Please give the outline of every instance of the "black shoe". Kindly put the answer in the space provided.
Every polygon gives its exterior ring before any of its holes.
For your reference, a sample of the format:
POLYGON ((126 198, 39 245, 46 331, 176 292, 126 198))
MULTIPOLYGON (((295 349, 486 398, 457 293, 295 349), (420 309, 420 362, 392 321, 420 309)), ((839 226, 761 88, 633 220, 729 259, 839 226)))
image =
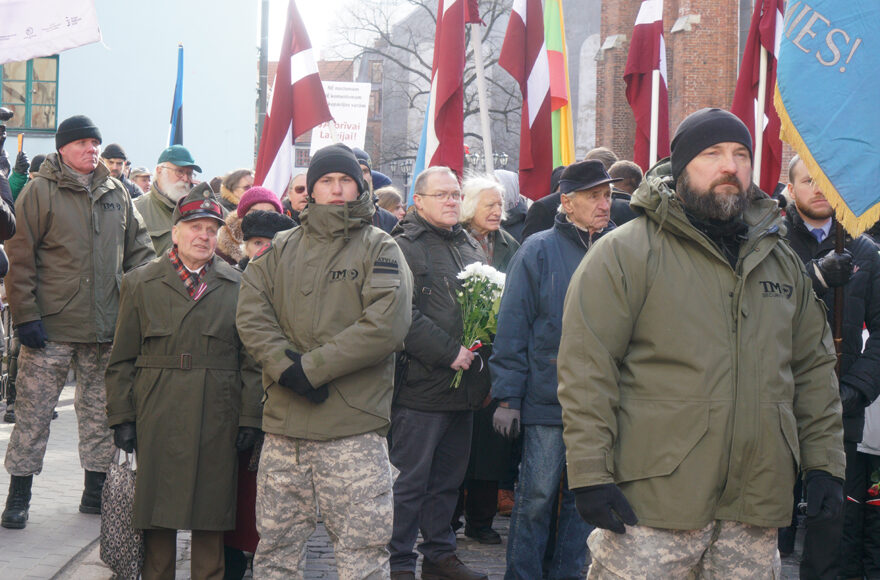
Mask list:
POLYGON ((483 573, 474 571, 463 564, 455 554, 453 554, 441 560, 435 561, 424 559, 422 569, 422 580, 488 580, 488 576, 483 573))
POLYGON ((391 571, 390 576, 391 580, 415 580, 415 573, 411 571, 391 571))
POLYGON ((103 488, 107 473, 101 472, 85 471, 85 487, 79 508, 80 513, 93 514, 101 514, 101 500, 103 488))
POLYGON ((248 561, 243 551, 229 546, 224 546, 224 553, 225 567, 224 580, 239 580, 243 579, 247 571, 248 565, 248 561))
POLYGON ((490 527, 480 528, 473 528, 467 525, 464 532, 465 536, 476 540, 482 544, 499 544, 502 542, 501 537, 495 530, 490 527))
POLYGON ((9 423, 15 423, 15 419, 14 402, 7 404, 6 411, 3 418, 4 422, 9 423))
POLYGON ((54 420, 58 418, 58 413, 57 411, 53 411, 52 420, 54 420))
POLYGON ((6 503, 6 508, 2 514, 2 527, 12 529, 23 529, 26 525, 28 518, 29 503, 31 498, 31 488, 33 479, 33 475, 23 476, 16 476, 12 475, 10 483, 9 492, 6 503))

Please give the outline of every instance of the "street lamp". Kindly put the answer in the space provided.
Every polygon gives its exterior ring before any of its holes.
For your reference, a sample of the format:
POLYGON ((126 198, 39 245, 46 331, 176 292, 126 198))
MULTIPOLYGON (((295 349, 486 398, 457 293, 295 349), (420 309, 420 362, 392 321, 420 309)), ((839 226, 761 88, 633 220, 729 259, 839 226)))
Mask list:
POLYGON ((409 181, 414 163, 413 158, 404 158, 393 161, 388 164, 392 176, 403 177, 404 179, 404 189, 408 191, 409 189, 409 181))

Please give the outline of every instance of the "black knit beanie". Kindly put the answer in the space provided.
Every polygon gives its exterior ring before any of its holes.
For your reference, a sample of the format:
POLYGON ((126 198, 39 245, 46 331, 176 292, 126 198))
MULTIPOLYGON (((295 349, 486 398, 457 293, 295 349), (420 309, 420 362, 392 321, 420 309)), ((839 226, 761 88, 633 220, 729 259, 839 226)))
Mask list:
POLYGON ((324 174, 337 172, 344 173, 350 176, 356 181, 359 193, 364 192, 363 174, 359 162, 350 148, 340 142, 318 150, 311 159, 307 172, 307 190, 310 197, 312 193, 314 185, 324 174))
POLYGON ((732 142, 739 143, 748 148, 750 156, 753 157, 752 140, 749 131, 739 118, 729 112, 715 108, 704 108, 690 115, 681 122, 676 131, 671 144, 671 166, 673 178, 677 181, 680 175, 692 159, 705 149, 716 144, 724 142, 732 142))
POLYGON ((272 239, 278 232, 294 228, 296 224, 291 218, 278 212, 257 210, 245 215, 242 221, 241 226, 244 241, 246 241, 254 237, 260 237, 272 239))
POLYGON ((353 148, 353 152, 356 158, 361 165, 366 165, 368 169, 372 171, 372 164, 370 155, 365 151, 359 148, 353 148))
POLYGON ((97 139, 99 143, 103 141, 99 130, 92 120, 83 115, 76 115, 62 121, 59 125, 55 136, 56 150, 57 150, 70 143, 81 139, 92 138, 97 139))
POLYGON ((127 156, 124 150, 120 145, 115 143, 111 143, 106 146, 102 152, 101 157, 105 159, 120 159, 127 160, 127 156))

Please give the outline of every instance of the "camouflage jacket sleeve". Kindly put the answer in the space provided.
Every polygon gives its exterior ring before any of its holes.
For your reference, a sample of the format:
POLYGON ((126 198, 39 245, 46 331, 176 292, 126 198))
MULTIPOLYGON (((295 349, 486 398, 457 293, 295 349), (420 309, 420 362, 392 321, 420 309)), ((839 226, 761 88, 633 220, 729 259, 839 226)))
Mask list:
POLYGON ((41 319, 42 315, 36 300, 37 273, 35 253, 48 226, 47 222, 50 218, 48 198, 44 191, 48 182, 44 179, 36 179, 31 181, 16 201, 17 233, 4 245, 10 262, 10 270, 5 279, 8 298, 15 327, 27 322, 41 319))
MULTIPOLYGON (((812 285, 806 274, 801 272, 801 282, 795 291, 799 293, 799 307, 792 326, 792 356, 791 367, 795 385, 793 411, 796 418, 800 451, 800 467, 803 472, 816 469, 826 471, 837 477, 844 478, 845 462, 843 443, 842 411, 835 368, 836 360, 831 332, 826 320, 825 310, 812 290, 812 285)), ((799 263, 793 266, 801 271, 799 263)))

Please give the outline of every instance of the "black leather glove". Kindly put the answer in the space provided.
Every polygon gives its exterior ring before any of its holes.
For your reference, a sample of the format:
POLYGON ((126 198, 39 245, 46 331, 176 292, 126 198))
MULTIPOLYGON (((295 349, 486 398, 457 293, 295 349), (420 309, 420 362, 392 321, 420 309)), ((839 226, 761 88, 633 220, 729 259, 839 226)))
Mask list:
POLYGON ((13 170, 17 173, 23 175, 27 175, 29 170, 29 160, 27 155, 24 151, 20 151, 17 155, 15 164, 13 170))
POLYGON ((493 426, 494 430, 504 437, 508 437, 513 440, 518 436, 520 428, 521 414, 521 410, 506 407, 498 406, 493 415, 493 426))
POLYGON ((807 472, 806 477, 807 518, 815 522, 828 521, 835 519, 840 516, 844 504, 843 480, 833 476, 824 470, 812 470, 807 472))
POLYGON ((329 397, 329 390, 326 384, 316 389, 309 381, 302 368, 301 360, 302 356, 288 349, 284 353, 294 362, 282 374, 278 382, 283 386, 306 398, 316 404, 322 403, 329 397))
POLYGON ((16 327, 20 343, 30 348, 37 349, 41 349, 45 347, 48 339, 45 329, 41 320, 36 320, 24 323, 16 327))
POLYGON ((597 527, 610 530, 619 534, 625 533, 625 525, 635 525, 638 520, 629 503, 616 484, 610 483, 572 489, 576 496, 576 507, 582 519, 588 523, 597 527))
POLYGON ((842 406, 843 414, 847 415, 860 412, 868 405, 868 403, 861 391, 844 383, 840 383, 840 395, 842 406))
POLYGON ((3 143, 0 141, 0 172, 4 177, 8 177, 10 172, 10 165, 9 160, 3 147, 3 143))
POLYGON ((846 248, 843 252, 839 254, 833 251, 829 252, 823 257, 813 261, 813 265, 818 271, 818 276, 819 280, 824 286, 833 288, 845 285, 849 280, 853 273, 853 256, 846 248))
POLYGON ((127 422, 113 426, 114 434, 114 443, 118 448, 127 453, 131 453, 135 451, 137 447, 136 436, 136 424, 133 422, 127 422))
POLYGON ((262 430, 256 428, 244 426, 239 428, 235 444, 237 451, 244 451, 253 448, 262 430))

